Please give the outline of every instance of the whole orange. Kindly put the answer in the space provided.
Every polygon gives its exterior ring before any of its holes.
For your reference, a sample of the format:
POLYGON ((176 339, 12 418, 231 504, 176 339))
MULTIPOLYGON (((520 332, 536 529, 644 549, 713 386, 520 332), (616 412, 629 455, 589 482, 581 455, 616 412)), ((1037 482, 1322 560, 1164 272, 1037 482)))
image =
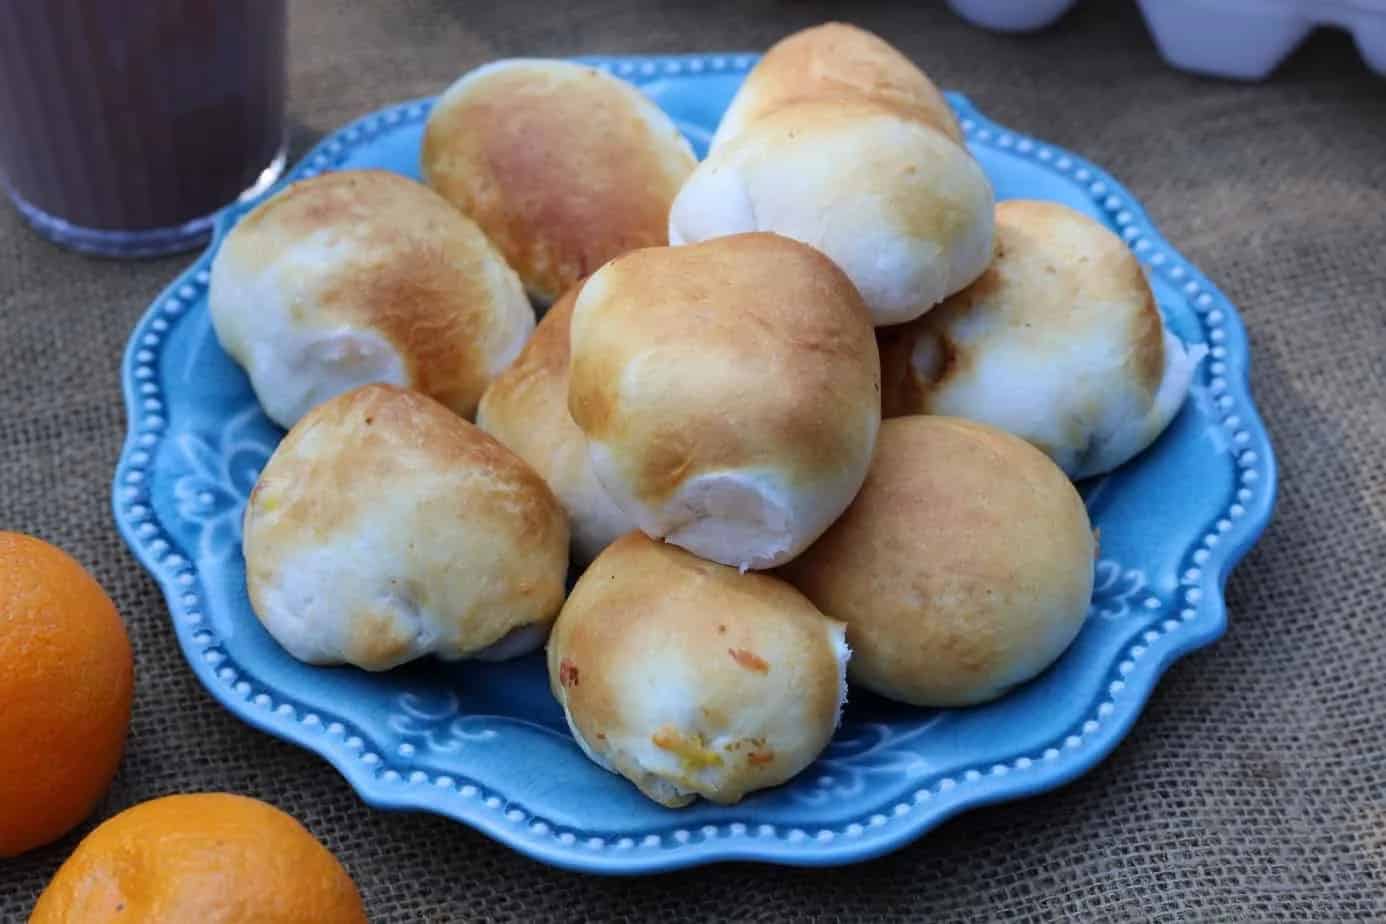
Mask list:
POLYGON ((81 842, 39 898, 28 924, 106 924, 112 922, 215 924, 361 924, 367 920, 355 884, 334 856, 291 816, 257 799, 222 793, 171 795, 136 805, 102 823, 81 842))
POLYGON ((113 603, 93 577, 65 552, 36 538, 0 531, 0 857, 9 857, 59 838, 85 818, 109 786, 119 764, 129 725, 133 683, 132 653, 126 631, 113 603))

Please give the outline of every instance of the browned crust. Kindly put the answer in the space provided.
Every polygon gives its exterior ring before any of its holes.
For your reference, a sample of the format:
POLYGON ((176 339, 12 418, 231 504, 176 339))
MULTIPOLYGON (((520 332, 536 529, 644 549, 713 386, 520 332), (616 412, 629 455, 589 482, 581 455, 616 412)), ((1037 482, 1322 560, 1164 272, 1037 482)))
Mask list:
POLYGON ((639 693, 630 679, 636 667, 664 657, 705 666, 699 680, 696 727, 649 729, 655 745, 706 765, 727 766, 734 786, 757 788, 784 780, 790 767, 775 762, 779 756, 807 761, 825 745, 835 725, 840 703, 839 666, 824 616, 800 593, 782 579, 705 561, 634 531, 609 546, 584 573, 556 621, 548 652, 551 685, 587 742, 600 742, 629 733, 640 710, 633 698, 639 693), (800 727, 778 730, 795 736, 794 754, 785 745, 779 753, 760 735, 734 740, 723 752, 702 753, 705 741, 732 728, 774 724, 771 702, 801 705, 804 719, 800 727))
POLYGON ((647 120, 633 89, 596 70, 553 62, 536 62, 486 73, 442 99, 431 115, 424 138, 421 163, 427 182, 479 223, 532 292, 547 298, 556 296, 615 256, 633 249, 667 242, 667 213, 681 184, 696 164, 670 123, 666 134, 647 120))
MULTIPOLYGON (((1038 200, 1009 200, 998 204, 996 213, 998 240, 1036 253, 1046 243, 1062 236, 1083 240, 1083 252, 1056 255, 1055 259, 1069 258, 1069 270, 1076 278, 1075 299, 1135 303, 1127 341, 1132 351, 1126 362, 1134 380, 1152 396, 1158 388, 1164 373, 1163 322, 1153 293, 1139 260, 1120 237, 1102 224, 1075 210, 1057 203, 1038 200)), ((988 293, 976 293, 975 298, 983 297, 988 293)))
POLYGON ((504 494, 481 494, 458 499, 460 516, 519 513, 526 533, 538 537, 551 529, 555 518, 565 519, 559 503, 541 477, 520 458, 488 434, 420 393, 384 384, 363 386, 322 404, 306 415, 282 440, 271 462, 251 494, 250 509, 254 510, 259 494, 271 489, 280 500, 280 523, 305 531, 332 533, 359 515, 360 486, 394 476, 403 450, 457 469, 476 471, 507 486, 504 494), (299 451, 299 445, 316 433, 333 442, 350 439, 350 451, 342 444, 337 452, 299 451), (298 485, 311 482, 313 490, 277 491, 280 478, 298 485), (477 509, 477 503, 499 505, 494 509, 477 509))
MULTIPOLYGON (((563 599, 563 567, 545 568, 548 562, 567 563, 567 516, 546 484, 526 463, 486 433, 424 395, 386 384, 362 386, 321 404, 302 418, 285 436, 252 491, 245 514, 248 593, 257 612, 263 612, 262 593, 275 585, 278 567, 293 554, 369 523, 381 493, 414 477, 430 477, 434 487, 427 496, 431 517, 443 524, 504 524, 504 540, 536 556, 535 562, 515 566, 504 590, 508 600, 534 600, 537 610, 552 613, 563 599)), ((365 604, 349 615, 353 631, 351 650, 358 664, 388 663, 408 648, 410 640, 382 631, 391 621, 365 604)), ((504 607, 481 607, 470 615, 469 629, 485 644, 497 640, 515 626, 504 607)), ((433 588, 456 579, 445 556, 434 556, 440 569, 417 580, 433 588)), ((424 600, 424 587, 398 586, 401 595, 424 600)), ((438 537, 418 536, 411 541, 428 542, 438 537)))
POLYGON ((1130 320, 1123 346, 1127 349, 1126 367, 1131 382, 1153 397, 1164 374, 1163 322, 1153 294, 1137 258, 1116 235, 1092 219, 1057 203, 1029 200, 1009 200, 996 205, 996 257, 979 279, 915 321, 877 330, 882 367, 883 417, 934 413, 934 394, 971 370, 975 352, 954 341, 953 328, 972 311, 999 312, 1011 321, 1007 336, 1028 336, 1019 329, 1035 327, 1036 336, 1061 337, 1065 328, 1085 324, 1084 314, 1074 309, 1099 304, 1124 306, 1130 320), (928 375, 914 364, 915 351, 925 339, 932 339, 938 362, 928 375))
POLYGON ((963 139, 957 121, 941 92, 920 68, 879 36, 849 24, 830 22, 794 33, 770 48, 747 78, 740 92, 740 118, 745 125, 786 105, 801 101, 866 99, 936 128, 960 145, 963 139))
POLYGON ((378 332, 395 346, 404 361, 412 386, 470 418, 489 379, 490 357, 485 353, 495 322, 494 294, 485 283, 500 257, 473 223, 429 188, 383 169, 331 172, 295 183, 248 214, 234 230, 233 258, 241 263, 269 263, 282 251, 320 233, 341 244, 343 257, 309 303, 290 307, 295 312, 317 311, 323 323, 345 324, 378 332))
MULTIPOLYGON (((497 376, 484 394, 479 411, 479 419, 485 419, 488 430, 501 422, 502 441, 510 445, 513 439, 536 447, 552 442, 542 421, 524 420, 536 405, 548 406, 552 401, 563 404, 562 416, 567 417, 566 403, 570 344, 569 330, 573 307, 581 287, 580 283, 571 288, 552 305, 537 326, 532 336, 509 366, 497 376)), ((528 456, 526 452, 512 445, 521 456, 528 456)))
POLYGON ((826 472, 861 454, 861 421, 879 412, 879 362, 869 314, 852 284, 831 261, 814 249, 774 234, 752 233, 674 248, 649 248, 618 258, 587 284, 574 316, 569 406, 574 420, 590 437, 612 445, 640 446, 632 479, 642 500, 658 502, 678 488, 692 467, 702 470, 782 461, 787 453, 807 472, 826 472), (633 373, 641 383, 639 390, 627 386, 633 373))
POLYGON ((909 416, 883 422, 876 453, 862 490, 844 515, 811 548, 779 571, 829 616, 846 622, 853 657, 848 670, 854 680, 883 695, 922 705, 950 705, 977 701, 996 691, 995 682, 1034 639, 1043 637, 1055 620, 1081 620, 1091 586, 1092 536, 1081 499, 1067 478, 1043 453, 1016 437, 984 425, 947 417, 909 416))

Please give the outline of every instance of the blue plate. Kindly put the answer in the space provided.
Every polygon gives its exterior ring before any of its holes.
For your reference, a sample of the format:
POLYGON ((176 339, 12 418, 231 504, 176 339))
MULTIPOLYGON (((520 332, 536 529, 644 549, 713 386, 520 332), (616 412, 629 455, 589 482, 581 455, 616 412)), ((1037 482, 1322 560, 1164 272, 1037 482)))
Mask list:
MULTIPOLYGON (((1208 280, 1158 234, 1138 204, 1112 177, 1071 153, 993 124, 961 96, 951 96, 968 141, 1001 197, 1059 200, 1102 221, 1123 237, 1145 264, 1167 322, 1182 339, 1209 345, 1189 402, 1154 447, 1113 475, 1080 486, 1103 539, 1094 597, 1084 630, 1055 668, 998 702, 965 710, 924 712, 854 693, 838 736, 817 762, 792 782, 728 808, 701 802, 680 811, 661 808, 583 757, 548 690, 540 656, 500 665, 424 662, 383 674, 305 666, 286 655, 258 624, 245 595, 239 524, 246 496, 282 433, 261 413, 245 376, 222 351, 209 326, 205 300, 212 254, 246 206, 226 213, 209 250, 159 297, 133 332, 122 370, 130 430, 114 483, 114 510, 121 533, 163 587, 180 644, 193 671, 215 698, 248 723, 322 754, 374 807, 430 811, 455 818, 541 861, 590 873, 643 873, 732 859, 821 866, 862 860, 901 846, 968 807, 1042 792, 1074 778, 1108 754, 1133 723, 1161 673, 1174 659, 1219 637, 1226 625, 1222 583, 1270 519, 1276 482, 1271 448, 1247 389, 1248 344, 1236 311, 1208 280)), ((673 116, 702 155, 721 112, 756 58, 733 55, 586 59, 636 83, 673 116)), ((285 183, 336 168, 383 167, 417 178, 417 154, 430 100, 418 100, 370 114, 326 138, 285 178, 285 183)))

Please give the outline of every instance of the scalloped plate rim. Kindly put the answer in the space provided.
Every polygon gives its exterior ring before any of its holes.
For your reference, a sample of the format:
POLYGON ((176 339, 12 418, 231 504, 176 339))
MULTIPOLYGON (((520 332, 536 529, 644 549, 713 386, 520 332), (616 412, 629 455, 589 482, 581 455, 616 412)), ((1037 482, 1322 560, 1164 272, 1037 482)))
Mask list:
MULTIPOLYGON (((117 463, 112 492, 112 509, 119 532, 138 561, 155 578, 164 597, 183 657, 212 698, 249 725, 318 754, 341 774, 364 802, 378 809, 433 812, 457 820, 535 860, 572 871, 618 875, 655 873, 725 861, 760 861, 792 866, 831 866, 867 860, 902 847, 956 815, 973 807, 1039 794, 1070 782, 1103 760, 1129 732, 1165 670, 1177 659, 1218 639, 1227 627, 1224 587, 1231 570, 1253 546, 1271 518, 1276 494, 1276 464, 1268 435, 1249 391, 1250 351, 1245 329, 1235 308, 1207 278, 1162 237, 1137 199, 1107 172, 1072 152, 989 121, 965 95, 949 92, 959 116, 995 133, 1044 147, 1106 185, 1132 215, 1131 225, 1181 263, 1225 317, 1228 383, 1260 461, 1261 485, 1242 518, 1210 553, 1199 583, 1204 593, 1197 605, 1197 618, 1160 637, 1162 643, 1132 669, 1119 707, 1077 750, 1065 750, 1059 758, 1003 778, 988 776, 935 797, 927 807, 913 806, 903 819, 888 818, 855 837, 837 836, 824 843, 811 836, 799 840, 760 838, 750 831, 756 822, 747 818, 743 834, 661 846, 651 852, 589 849, 579 837, 566 843, 534 835, 528 826, 509 822, 502 807, 489 809, 480 798, 461 800, 457 791, 414 782, 383 783, 372 769, 341 748, 327 746, 321 732, 230 694, 191 642, 192 631, 178 618, 187 588, 177 578, 188 573, 200 584, 195 567, 179 569, 164 562, 134 532, 141 522, 160 523, 151 503, 147 520, 136 520, 124 495, 141 436, 135 370, 144 337, 165 303, 208 266, 235 214, 252 204, 229 207, 218 219, 212 239, 200 257, 159 294, 135 326, 121 361, 121 377, 128 431, 117 463)), ((742 73, 759 57, 753 52, 655 56, 586 56, 576 59, 609 69, 654 67, 654 72, 638 76, 662 76, 664 67, 700 63, 703 72, 742 73)), ((306 164, 342 145, 342 138, 386 114, 430 104, 432 96, 393 104, 357 118, 322 138, 265 196, 298 177, 306 164)), ((157 430, 156 443, 173 429, 167 421, 157 430)), ((176 549, 189 564, 197 560, 182 549, 176 549)))

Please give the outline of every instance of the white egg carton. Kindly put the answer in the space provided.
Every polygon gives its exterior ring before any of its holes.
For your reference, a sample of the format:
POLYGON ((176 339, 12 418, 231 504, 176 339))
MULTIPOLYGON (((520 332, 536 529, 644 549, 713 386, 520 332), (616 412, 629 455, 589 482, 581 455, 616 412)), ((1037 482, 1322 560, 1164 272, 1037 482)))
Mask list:
MULTIPOLYGON (((1386 0, 1137 0, 1162 56, 1173 66, 1192 72, 1255 81, 1268 76, 1316 27, 1337 26, 1350 32, 1369 68, 1386 76, 1386 0)), ((1033 31, 1059 20, 1078 0, 949 0, 950 6, 965 19, 984 28, 1012 32, 1033 31)))

